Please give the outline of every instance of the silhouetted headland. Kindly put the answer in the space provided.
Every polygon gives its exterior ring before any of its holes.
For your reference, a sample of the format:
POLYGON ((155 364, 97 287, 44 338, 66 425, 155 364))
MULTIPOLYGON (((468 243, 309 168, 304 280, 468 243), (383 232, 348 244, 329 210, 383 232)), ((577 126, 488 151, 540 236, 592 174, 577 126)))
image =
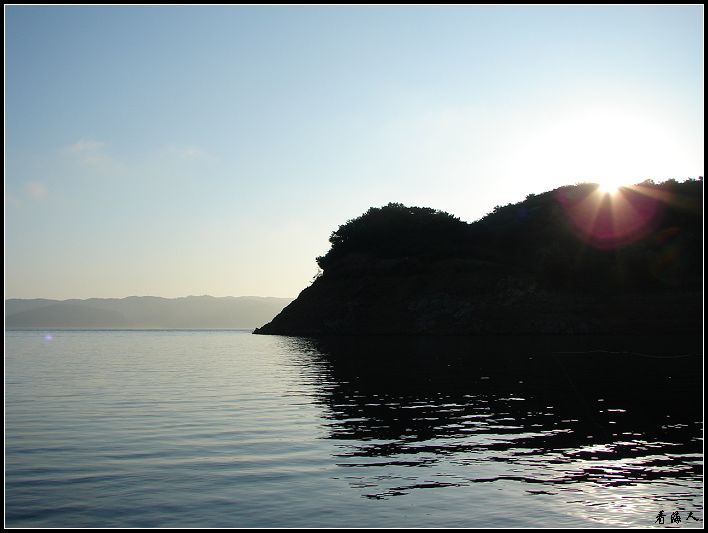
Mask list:
POLYGON ((595 183, 566 186, 542 194, 531 195, 518 204, 497 207, 478 222, 467 223, 450 214, 429 208, 409 207, 396 203, 373 209, 339 227, 330 237, 331 249, 317 261, 322 273, 270 322, 253 333, 307 336, 349 335, 612 334, 678 334, 702 331, 702 178, 680 182, 672 180, 659 184, 648 181, 606 194, 595 183))

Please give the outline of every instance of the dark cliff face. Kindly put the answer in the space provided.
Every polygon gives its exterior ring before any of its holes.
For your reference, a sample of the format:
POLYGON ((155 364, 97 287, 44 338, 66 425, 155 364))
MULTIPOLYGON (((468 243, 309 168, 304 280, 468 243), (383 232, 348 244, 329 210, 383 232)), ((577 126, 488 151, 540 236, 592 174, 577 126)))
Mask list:
POLYGON ((332 233, 330 251, 317 261, 324 272, 273 320, 254 333, 311 336, 377 334, 457 335, 461 334, 670 333, 701 331, 702 297, 702 180, 685 182, 643 183, 608 196, 590 184, 567 187, 531 197, 519 204, 498 207, 482 220, 469 225, 446 213, 394 204, 372 209, 332 233))

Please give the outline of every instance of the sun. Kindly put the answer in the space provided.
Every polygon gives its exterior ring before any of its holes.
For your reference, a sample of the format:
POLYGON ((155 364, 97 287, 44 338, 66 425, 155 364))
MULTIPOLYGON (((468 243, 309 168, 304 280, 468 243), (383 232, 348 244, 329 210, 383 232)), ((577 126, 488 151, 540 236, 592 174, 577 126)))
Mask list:
POLYGON ((616 179, 604 179, 598 183, 598 190, 602 193, 612 195, 616 194, 624 185, 622 182, 616 179))
MULTIPOLYGON (((503 171, 509 175, 523 175, 526 181, 538 183, 538 187, 551 189, 567 183, 602 183, 598 193, 615 199, 621 189, 648 179, 659 180, 682 174, 677 169, 688 168, 686 161, 690 158, 672 132, 676 128, 662 115, 636 105, 597 101, 568 106, 538 118, 536 122, 529 120, 529 129, 524 131, 510 147, 509 167, 503 171)), ((684 171, 684 175, 692 174, 684 171)))

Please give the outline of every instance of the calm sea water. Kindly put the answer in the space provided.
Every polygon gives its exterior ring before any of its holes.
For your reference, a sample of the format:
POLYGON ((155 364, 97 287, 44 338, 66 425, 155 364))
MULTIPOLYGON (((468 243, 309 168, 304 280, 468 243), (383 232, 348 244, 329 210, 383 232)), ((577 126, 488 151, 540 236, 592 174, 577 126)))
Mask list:
POLYGON ((682 527, 703 526, 701 339, 364 339, 316 340, 252 335, 243 331, 7 331, 6 336, 6 526, 282 526, 433 526, 470 527, 653 526, 657 514, 679 512, 682 527), (689 512, 702 521, 686 520, 689 512))

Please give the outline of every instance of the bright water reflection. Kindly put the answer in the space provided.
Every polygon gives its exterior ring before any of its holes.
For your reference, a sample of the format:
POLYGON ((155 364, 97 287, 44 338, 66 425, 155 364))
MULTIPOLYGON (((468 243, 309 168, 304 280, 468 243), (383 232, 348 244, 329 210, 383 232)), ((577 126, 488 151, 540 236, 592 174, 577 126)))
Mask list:
POLYGON ((318 340, 255 336, 242 332, 70 332, 47 332, 8 332, 6 336, 6 519, 8 525, 103 526, 493 526, 497 527, 610 525, 651 526, 658 511, 702 517, 702 380, 700 340, 652 339, 360 339, 318 340))

